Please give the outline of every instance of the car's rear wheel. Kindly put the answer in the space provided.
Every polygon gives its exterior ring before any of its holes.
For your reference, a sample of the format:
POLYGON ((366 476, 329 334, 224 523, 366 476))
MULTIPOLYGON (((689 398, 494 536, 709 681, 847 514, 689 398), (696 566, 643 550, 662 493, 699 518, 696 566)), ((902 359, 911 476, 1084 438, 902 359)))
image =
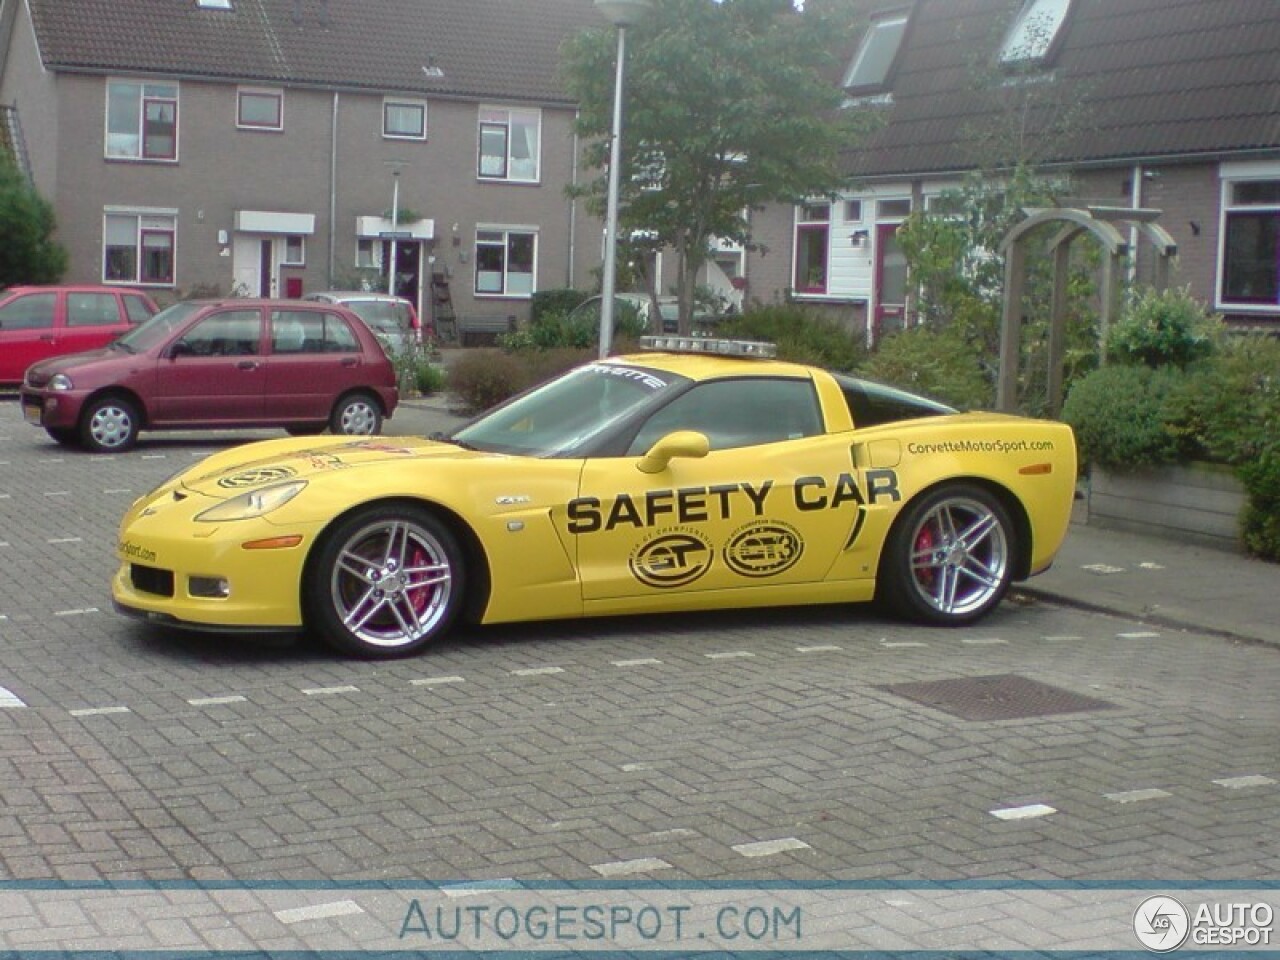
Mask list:
POLYGON ((79 432, 73 428, 56 428, 50 427, 46 429, 47 434, 58 444, 64 446, 74 446, 78 445, 80 439, 79 432))
POLYGON ((379 434, 382 424, 382 414, 378 402, 368 394, 357 393, 345 396, 336 404, 330 419, 330 428, 334 434, 358 436, 379 434))
POLYGON ((139 414, 133 402, 118 396, 108 396, 97 399, 88 405, 82 416, 80 426, 80 437, 86 447, 95 452, 121 452, 129 449, 136 443, 139 427, 139 414))
POLYGON ((909 506, 892 531, 882 561, 879 584, 882 596, 896 612, 911 619, 937 625, 963 625, 977 620, 997 606, 1009 588, 1015 551, 1014 528, 1007 510, 993 494, 977 485, 953 483, 939 488, 909 506))
POLYGON ((403 656, 417 651, 449 628, 461 607, 465 586, 464 560, 456 539, 444 523, 424 508, 402 504, 385 504, 363 508, 338 523, 325 537, 308 568, 304 594, 308 626, 317 631, 330 645, 346 653, 373 658, 403 656))

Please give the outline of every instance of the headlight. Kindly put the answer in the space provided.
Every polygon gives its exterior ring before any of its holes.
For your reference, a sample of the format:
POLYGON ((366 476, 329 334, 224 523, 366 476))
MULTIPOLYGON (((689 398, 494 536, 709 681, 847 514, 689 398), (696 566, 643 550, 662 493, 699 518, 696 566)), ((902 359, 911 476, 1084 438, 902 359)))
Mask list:
POLYGON ((276 510, 291 500, 303 490, 307 484, 305 481, 294 481, 244 493, 206 510, 195 516, 197 522, 224 522, 256 518, 276 510))
POLYGON ((73 384, 71 379, 67 375, 59 373, 53 376, 47 384, 47 389, 55 391, 68 391, 73 389, 73 384))

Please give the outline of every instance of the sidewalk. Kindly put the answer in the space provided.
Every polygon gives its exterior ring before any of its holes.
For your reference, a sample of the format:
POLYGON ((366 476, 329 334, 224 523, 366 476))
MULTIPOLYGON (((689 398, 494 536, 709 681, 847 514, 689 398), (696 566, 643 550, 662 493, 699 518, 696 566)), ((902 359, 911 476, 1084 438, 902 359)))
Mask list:
POLYGON ((1158 537, 1110 530, 1073 522, 1064 545, 1050 571, 1015 587, 1018 591, 1055 603, 1123 615, 1156 625, 1205 631, 1280 647, 1280 565, 1262 562, 1247 556, 1158 537))

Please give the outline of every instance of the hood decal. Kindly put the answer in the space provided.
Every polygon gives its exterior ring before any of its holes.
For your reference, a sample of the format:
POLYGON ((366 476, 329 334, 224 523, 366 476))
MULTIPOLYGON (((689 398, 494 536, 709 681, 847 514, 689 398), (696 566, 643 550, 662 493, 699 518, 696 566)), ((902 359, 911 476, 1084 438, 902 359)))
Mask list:
POLYGON ((235 489, 258 486, 288 479, 296 475, 297 471, 290 467, 284 466, 250 468, 221 478, 217 482, 220 487, 235 489))

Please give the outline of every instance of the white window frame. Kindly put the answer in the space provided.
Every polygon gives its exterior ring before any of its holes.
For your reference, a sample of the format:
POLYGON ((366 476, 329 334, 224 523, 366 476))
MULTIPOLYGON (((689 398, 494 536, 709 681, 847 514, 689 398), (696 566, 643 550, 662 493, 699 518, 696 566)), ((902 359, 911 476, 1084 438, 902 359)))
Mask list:
POLYGON ((1070 14, 1074 0, 1024 0, 1024 4, 1010 25, 999 50, 998 59, 1002 66, 1043 63, 1052 50, 1070 14), (1037 28, 1041 33, 1034 33, 1037 28))
POLYGON ((357 236, 356 243, 354 266, 358 269, 380 269, 382 265, 381 248, 381 243, 378 238, 357 236), (362 252, 367 252, 367 263, 362 256, 362 252))
POLYGON ((282 237, 280 266, 301 267, 306 266, 306 236, 297 234, 292 234, 282 237), (291 246, 295 247, 297 252, 296 258, 292 256, 291 246))
POLYGON ((180 84, 176 81, 155 82, 129 78, 117 78, 107 77, 105 85, 103 158, 115 161, 129 161, 153 163, 177 163, 180 155, 180 84), (137 87, 138 124, 135 130, 123 136, 136 137, 136 148, 128 150, 113 148, 111 119, 112 89, 121 86, 137 87), (146 111, 149 104, 162 104, 171 103, 173 111, 173 155, 147 155, 146 111))
POLYGON ((904 39, 910 16, 910 9, 901 9, 887 12, 873 20, 864 33, 858 49, 847 68, 842 85, 846 90, 866 92, 880 90, 886 86, 904 39), (872 57, 878 57, 886 55, 882 69, 878 69, 872 76, 858 79, 859 71, 864 69, 872 57))
POLYGON ((525 183, 540 183, 542 131, 542 110, 537 108, 518 108, 495 105, 481 104, 478 109, 477 136, 477 178, 484 182, 525 183), (515 156, 516 138, 513 134, 519 124, 521 130, 533 129, 532 159, 533 169, 530 175, 515 175, 516 160, 522 159, 515 156), (485 154, 485 132, 504 129, 504 152, 501 172, 486 172, 485 158, 496 154, 485 154))
POLYGON ((810 201, 796 207, 793 226, 793 253, 790 274, 790 285, 796 299, 826 297, 829 293, 831 285, 832 251, 832 204, 828 199, 810 201), (816 234, 820 232, 823 236, 822 275, 821 283, 800 285, 797 281, 802 251, 801 236, 807 234, 816 234))
POLYGON ((1215 268, 1215 310, 1239 314, 1260 314, 1275 315, 1280 309, 1280 294, 1275 303, 1228 300, 1225 287, 1227 270, 1226 266, 1228 223, 1231 214, 1247 212, 1258 213, 1273 213, 1280 220, 1280 204, 1242 204, 1234 202, 1234 188, 1245 182, 1280 182, 1280 163, 1264 162, 1223 164, 1220 170, 1220 189, 1218 247, 1215 268))
POLYGON ((277 88, 238 87, 236 101, 236 128, 242 130, 268 132, 281 132, 284 128, 283 112, 284 108, 284 90, 277 88), (274 99, 277 105, 277 113, 275 125, 269 124, 247 122, 243 119, 242 112, 243 101, 246 97, 267 98, 274 99))
POLYGON ((137 208, 108 206, 103 210, 102 229, 102 255, 100 259, 100 273, 104 285, 121 285, 135 287, 167 289, 176 286, 178 271, 177 223, 178 213, 177 209, 162 208, 137 208), (107 277, 108 221, 113 218, 119 221, 133 219, 133 241, 132 245, 134 260, 132 278, 107 277), (168 235, 171 264, 170 277, 165 280, 148 280, 142 278, 144 251, 146 236, 168 235))
POLYGON ((509 298, 528 299, 537 289, 537 275, 539 248, 539 230, 535 227, 524 225, 500 225, 478 224, 475 231, 473 258, 474 265, 473 288, 474 296, 479 299, 492 298, 509 298), (502 234, 501 246, 503 253, 502 287, 500 291, 480 289, 480 246, 496 246, 499 242, 489 239, 481 240, 482 234, 502 234), (509 259, 512 236, 528 236, 532 239, 533 253, 528 290, 513 289, 509 259))
POLYGON ((386 139, 417 141, 425 141, 428 137, 428 106, 426 100, 397 97, 384 97, 382 105, 382 136, 386 139), (407 133, 391 131, 388 126, 388 107, 393 108, 408 108, 420 111, 421 120, 419 133, 407 133))

